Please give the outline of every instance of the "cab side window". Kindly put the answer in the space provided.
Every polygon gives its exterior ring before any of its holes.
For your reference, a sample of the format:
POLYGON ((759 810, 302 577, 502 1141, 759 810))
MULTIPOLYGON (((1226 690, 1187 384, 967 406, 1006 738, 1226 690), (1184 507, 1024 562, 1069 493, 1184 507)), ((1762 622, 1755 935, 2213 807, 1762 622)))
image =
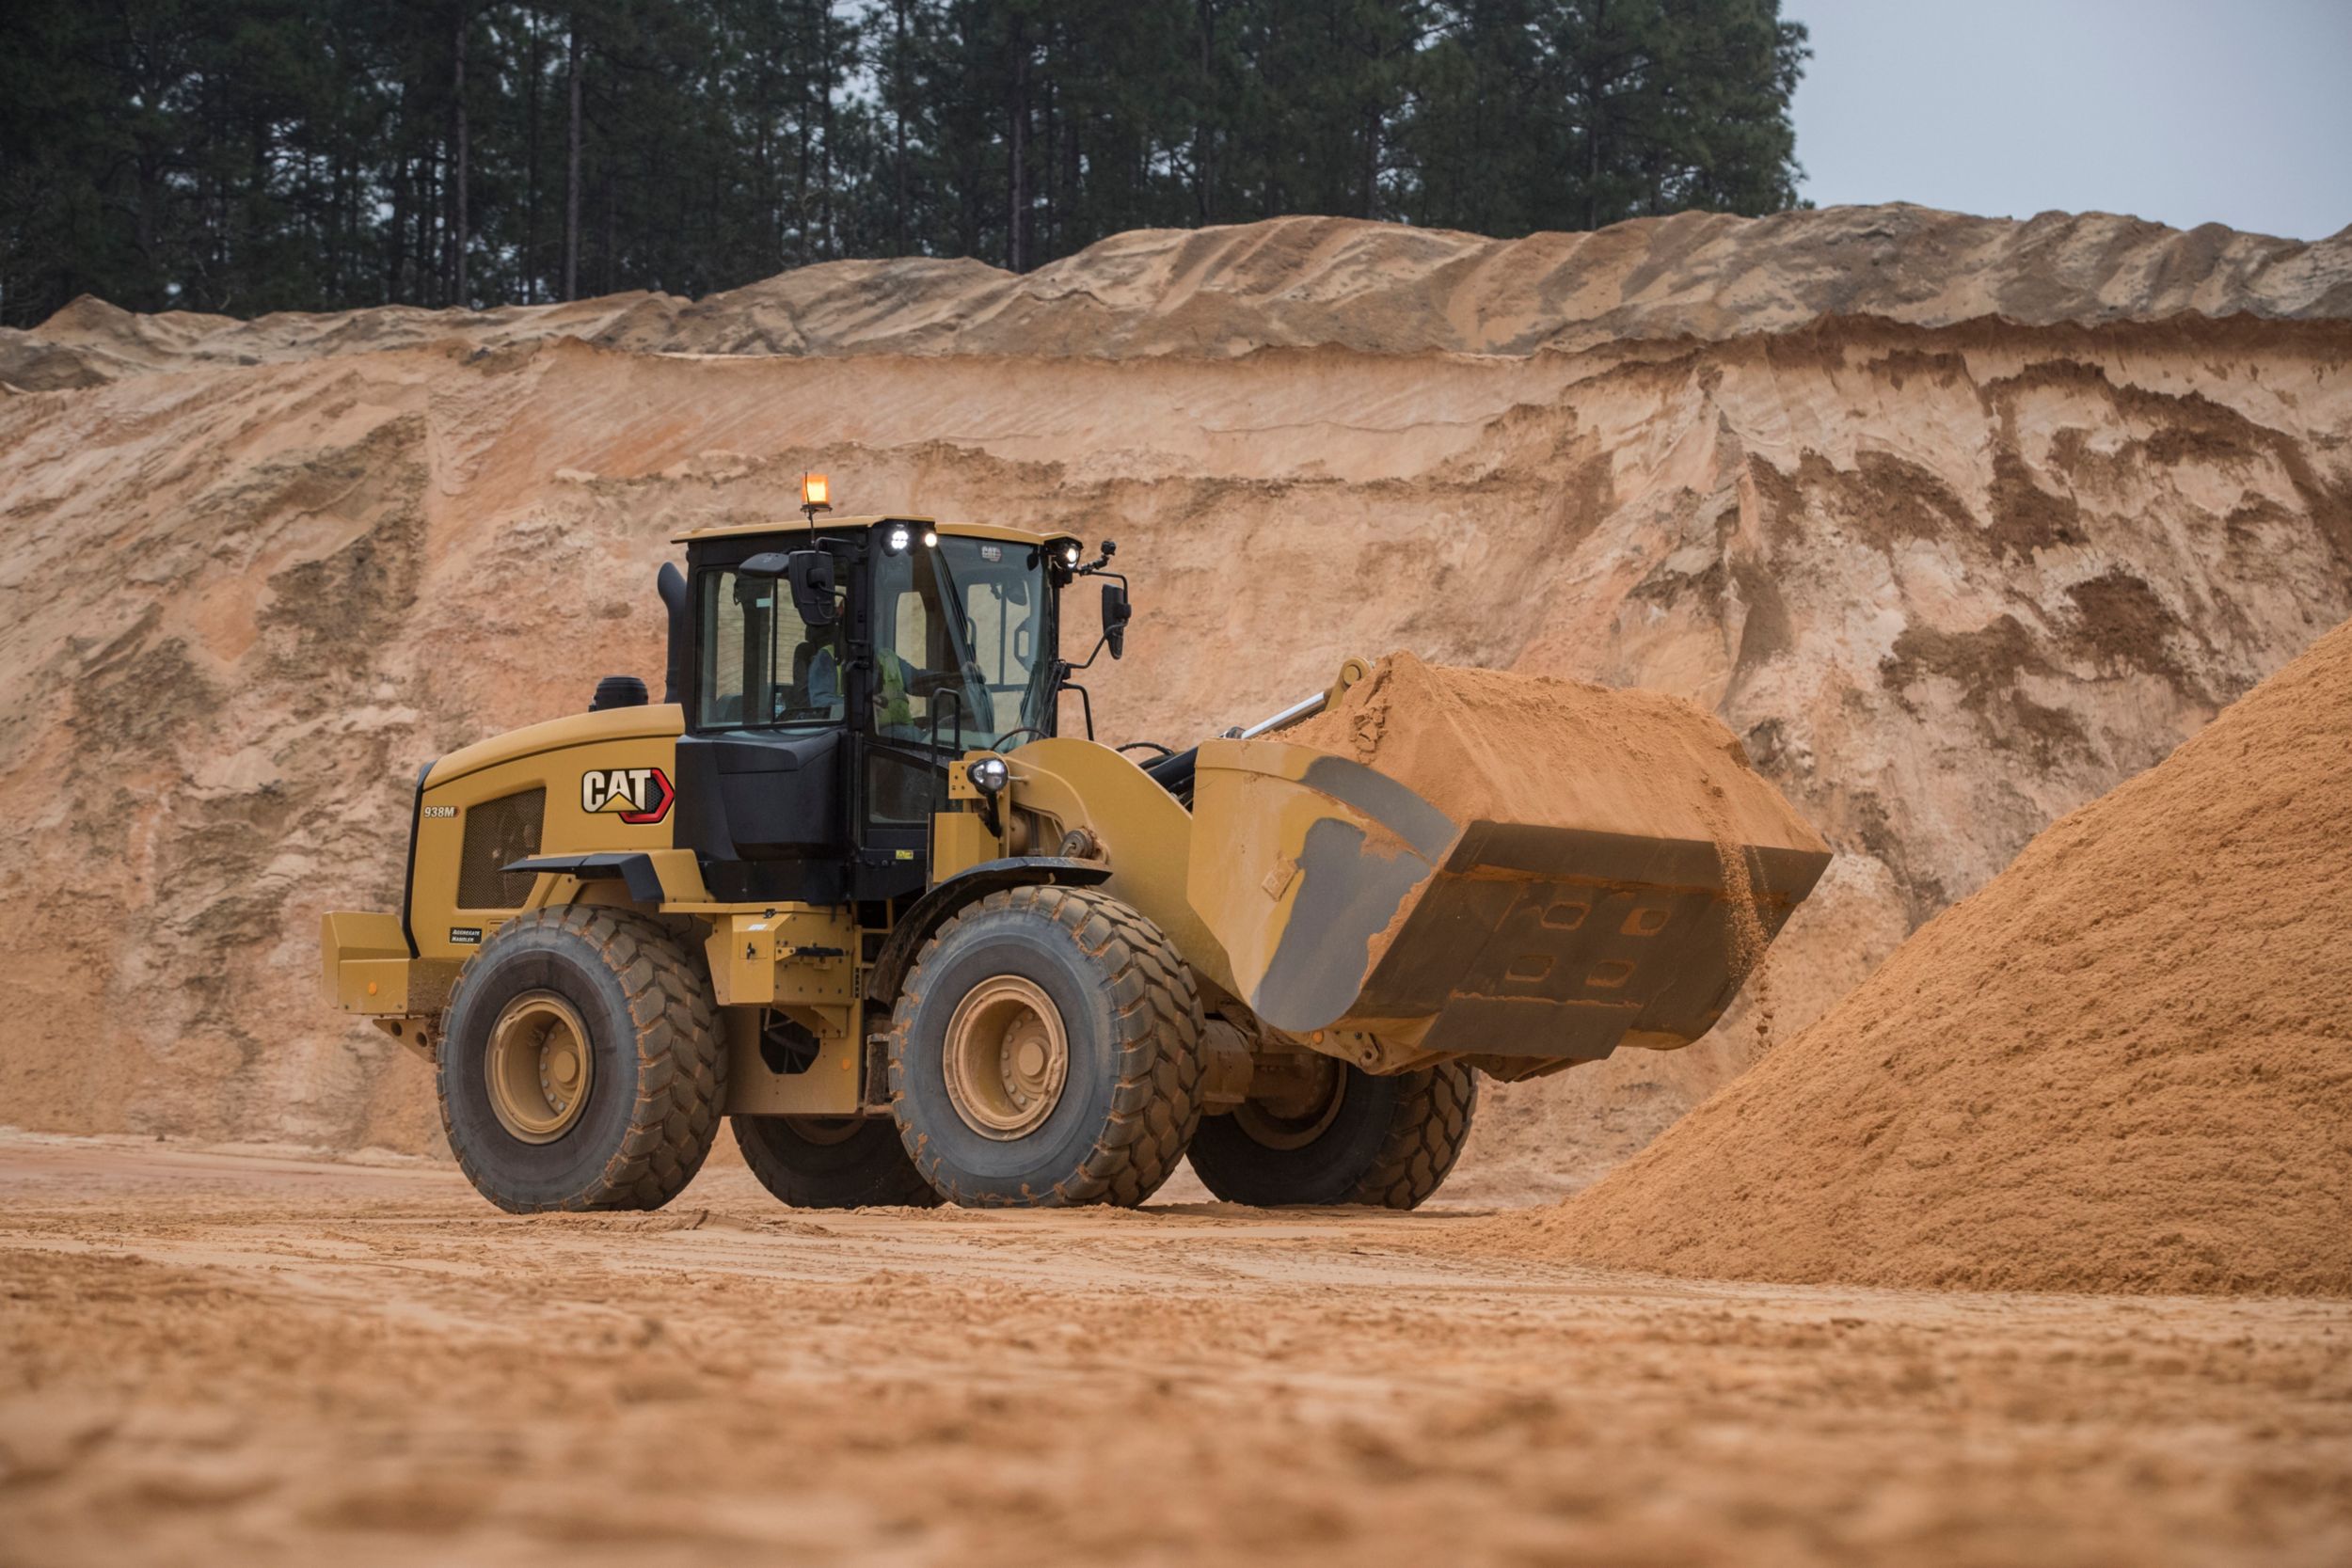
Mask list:
POLYGON ((746 699, 750 679, 761 671, 760 662, 749 657, 752 618, 757 610, 738 591, 740 579, 731 571, 704 576, 702 662, 698 676, 698 724, 703 727, 738 727, 745 723, 746 699))
POLYGON ((929 668, 938 664, 931 643, 931 625, 933 618, 924 597, 911 591, 898 595, 894 618, 894 632, 890 644, 900 659, 909 667, 929 668))
POLYGON ((701 610, 702 646, 698 682, 697 726, 704 729, 785 726, 837 721, 843 714, 833 630, 814 634, 802 619, 780 580, 723 570, 704 575, 701 610))

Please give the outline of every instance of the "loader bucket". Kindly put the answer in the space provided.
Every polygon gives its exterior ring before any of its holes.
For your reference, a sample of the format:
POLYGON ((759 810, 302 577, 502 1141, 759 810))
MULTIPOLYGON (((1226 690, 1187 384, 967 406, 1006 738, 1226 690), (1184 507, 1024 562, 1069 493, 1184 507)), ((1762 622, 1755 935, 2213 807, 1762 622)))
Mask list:
MULTIPOLYGON (((1367 1033, 1428 1050, 1553 1060, 1603 1058, 1623 1042, 1662 1049, 1692 1042, 1711 1027, 1745 979, 1723 858, 1711 837, 1672 838, 1486 820, 1457 822, 1393 778, 1343 757, 1272 740, 1204 742, 1198 757, 1187 890, 1194 910, 1225 945, 1241 995, 1266 1023, 1297 1036, 1328 1029, 1367 1033)), ((1769 942, 1822 874, 1831 856, 1815 846, 1743 845, 1759 939, 1769 942)))

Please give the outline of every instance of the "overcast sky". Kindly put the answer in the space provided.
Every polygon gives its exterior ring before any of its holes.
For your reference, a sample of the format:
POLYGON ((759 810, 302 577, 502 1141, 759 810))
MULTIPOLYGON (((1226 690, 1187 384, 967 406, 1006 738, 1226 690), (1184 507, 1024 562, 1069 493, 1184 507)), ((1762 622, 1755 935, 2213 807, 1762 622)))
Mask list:
POLYGON ((1982 214, 2026 216, 2050 210, 2123 212, 2185 229, 2209 221, 2259 232, 2315 240, 2352 225, 2352 0, 1783 0, 1784 14, 1809 25, 1814 55, 1795 101, 1799 157, 1808 172, 1802 192, 1818 205, 1904 200, 1982 214))

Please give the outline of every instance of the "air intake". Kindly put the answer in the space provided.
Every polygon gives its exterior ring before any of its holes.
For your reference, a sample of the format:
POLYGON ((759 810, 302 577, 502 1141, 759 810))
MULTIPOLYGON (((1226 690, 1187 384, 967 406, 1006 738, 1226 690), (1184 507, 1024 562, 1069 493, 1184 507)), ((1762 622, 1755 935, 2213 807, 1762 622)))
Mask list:
POLYGON ((502 866, 539 853, 546 798, 544 789, 533 789, 467 807, 459 867, 458 906, 469 910, 518 909, 531 893, 535 877, 531 873, 504 874, 502 866))

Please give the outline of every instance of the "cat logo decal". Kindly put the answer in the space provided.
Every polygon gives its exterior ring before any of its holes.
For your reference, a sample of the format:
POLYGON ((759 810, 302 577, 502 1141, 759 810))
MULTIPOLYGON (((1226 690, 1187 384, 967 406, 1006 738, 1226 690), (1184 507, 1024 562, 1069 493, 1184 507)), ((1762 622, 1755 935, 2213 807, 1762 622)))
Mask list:
POLYGON ((615 814, 628 825, 651 825, 664 820, 675 798, 675 790, 663 771, 657 767, 588 770, 581 775, 580 800, 582 810, 592 814, 615 814))

